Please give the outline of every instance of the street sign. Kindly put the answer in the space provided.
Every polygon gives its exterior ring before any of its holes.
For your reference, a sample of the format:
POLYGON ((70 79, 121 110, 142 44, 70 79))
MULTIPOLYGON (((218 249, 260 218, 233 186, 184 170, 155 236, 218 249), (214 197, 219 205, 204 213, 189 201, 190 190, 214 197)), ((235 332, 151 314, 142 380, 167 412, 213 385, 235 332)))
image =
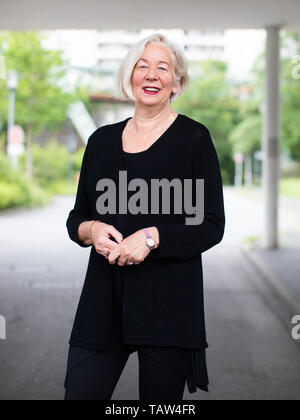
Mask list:
POLYGON ((7 147, 7 154, 10 156, 17 156, 21 155, 25 152, 25 148, 23 144, 9 144, 7 147))
POLYGON ((23 154, 25 150, 24 143, 25 139, 25 135, 24 131, 22 127, 17 125, 14 125, 9 129, 8 136, 7 154, 10 156, 17 156, 23 154))
POLYGON ((17 125, 13 125, 9 130, 8 135, 8 144, 24 144, 25 136, 25 135, 24 131, 22 127, 17 125))
POLYGON ((241 153, 235 153, 234 158, 235 163, 240 164, 243 162, 243 154, 241 153))

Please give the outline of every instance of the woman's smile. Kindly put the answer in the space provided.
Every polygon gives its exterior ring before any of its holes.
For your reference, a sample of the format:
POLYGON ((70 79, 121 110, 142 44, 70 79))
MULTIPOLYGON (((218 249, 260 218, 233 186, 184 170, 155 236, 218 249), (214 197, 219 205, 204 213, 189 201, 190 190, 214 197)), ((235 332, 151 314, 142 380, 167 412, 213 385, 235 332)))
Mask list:
POLYGON ((149 91, 144 89, 144 92, 149 95, 155 95, 159 93, 159 91, 149 91))
POLYGON ((151 95, 155 95, 159 93, 160 91, 160 89, 156 88, 144 87, 143 90, 145 93, 146 94, 151 95))

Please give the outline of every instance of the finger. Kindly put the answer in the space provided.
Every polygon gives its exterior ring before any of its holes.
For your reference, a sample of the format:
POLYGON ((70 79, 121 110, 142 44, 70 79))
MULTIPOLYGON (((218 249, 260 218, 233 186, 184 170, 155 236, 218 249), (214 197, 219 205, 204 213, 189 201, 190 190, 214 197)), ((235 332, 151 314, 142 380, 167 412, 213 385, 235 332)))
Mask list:
POLYGON ((115 238, 118 243, 119 243, 123 240, 123 236, 114 226, 110 225, 108 229, 108 233, 115 238))
POLYGON ((127 262, 127 258, 125 257, 120 256, 118 260, 118 265, 120 266, 124 266, 127 262))
POLYGON ((103 247, 104 246, 110 249, 110 250, 114 250, 114 249, 119 246, 118 245, 117 243, 107 238, 105 239, 104 239, 102 243, 103 243, 103 247))
POLYGON ((108 257, 108 260, 110 264, 115 264, 120 255, 120 252, 117 250, 113 250, 108 257))

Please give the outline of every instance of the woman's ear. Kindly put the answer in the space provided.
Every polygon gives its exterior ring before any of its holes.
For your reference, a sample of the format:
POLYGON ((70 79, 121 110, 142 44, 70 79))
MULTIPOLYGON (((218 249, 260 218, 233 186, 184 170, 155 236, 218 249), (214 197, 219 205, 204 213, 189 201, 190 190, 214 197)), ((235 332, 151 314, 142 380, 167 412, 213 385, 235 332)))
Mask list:
POLYGON ((173 86, 172 93, 175 95, 178 91, 180 87, 180 83, 178 83, 178 84, 173 86))

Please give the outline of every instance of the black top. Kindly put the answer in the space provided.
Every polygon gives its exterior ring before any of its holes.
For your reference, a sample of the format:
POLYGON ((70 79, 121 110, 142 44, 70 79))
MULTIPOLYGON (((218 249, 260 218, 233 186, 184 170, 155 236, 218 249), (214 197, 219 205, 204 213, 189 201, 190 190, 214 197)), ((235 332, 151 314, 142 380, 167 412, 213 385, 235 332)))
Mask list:
MULTIPOLYGON (((145 346, 135 346, 129 346, 133 352, 137 350, 145 352, 153 358, 158 361, 177 370, 185 376, 187 381, 187 385, 190 393, 194 393, 197 391, 197 387, 204 391, 208 391, 208 376, 206 362, 205 348, 196 350, 177 347, 145 346)), ((123 270, 117 270, 113 285, 113 323, 114 329, 119 335, 122 330, 122 312, 123 290, 123 270)), ((139 158, 140 152, 134 153, 124 152, 128 163, 131 164, 134 160, 139 158)), ((118 217, 125 217, 122 215, 118 215, 118 217)))
MULTIPOLYGON (((112 330, 112 285, 117 271, 122 273, 124 279, 122 299, 123 308, 122 331, 125 344, 170 347, 199 350, 207 347, 204 313, 202 262, 202 253, 218 244, 223 238, 225 223, 222 182, 217 154, 208 129, 202 124, 180 113, 169 127, 147 150, 143 151, 129 163, 122 147, 122 133, 129 118, 120 122, 100 127, 90 136, 83 158, 75 204, 67 220, 67 227, 70 238, 81 247, 88 247, 78 239, 78 227, 83 221, 98 220, 113 226, 121 232, 124 238, 145 227, 157 226, 160 242, 158 248, 151 251, 141 264, 127 266, 110 265, 104 256, 98 254, 92 245, 84 284, 72 330, 70 344, 99 350, 109 347, 112 330), (159 200, 163 202, 156 213, 152 209, 156 203, 152 198, 151 188, 156 182, 177 179, 184 185, 186 180, 193 179, 192 202, 195 206, 195 184, 197 179, 204 179, 204 218, 202 222, 184 206, 180 215, 173 207, 179 202, 170 193, 170 208, 165 211, 165 190, 159 200), (129 199, 146 185, 148 192, 147 212, 139 211, 134 214, 126 210, 129 199), (143 182, 134 192, 129 185, 131 180, 143 182), (128 176, 125 186, 123 175, 128 176)), ((138 198, 136 207, 142 206, 138 198)), ((165 182, 160 184, 165 189, 165 182)))

